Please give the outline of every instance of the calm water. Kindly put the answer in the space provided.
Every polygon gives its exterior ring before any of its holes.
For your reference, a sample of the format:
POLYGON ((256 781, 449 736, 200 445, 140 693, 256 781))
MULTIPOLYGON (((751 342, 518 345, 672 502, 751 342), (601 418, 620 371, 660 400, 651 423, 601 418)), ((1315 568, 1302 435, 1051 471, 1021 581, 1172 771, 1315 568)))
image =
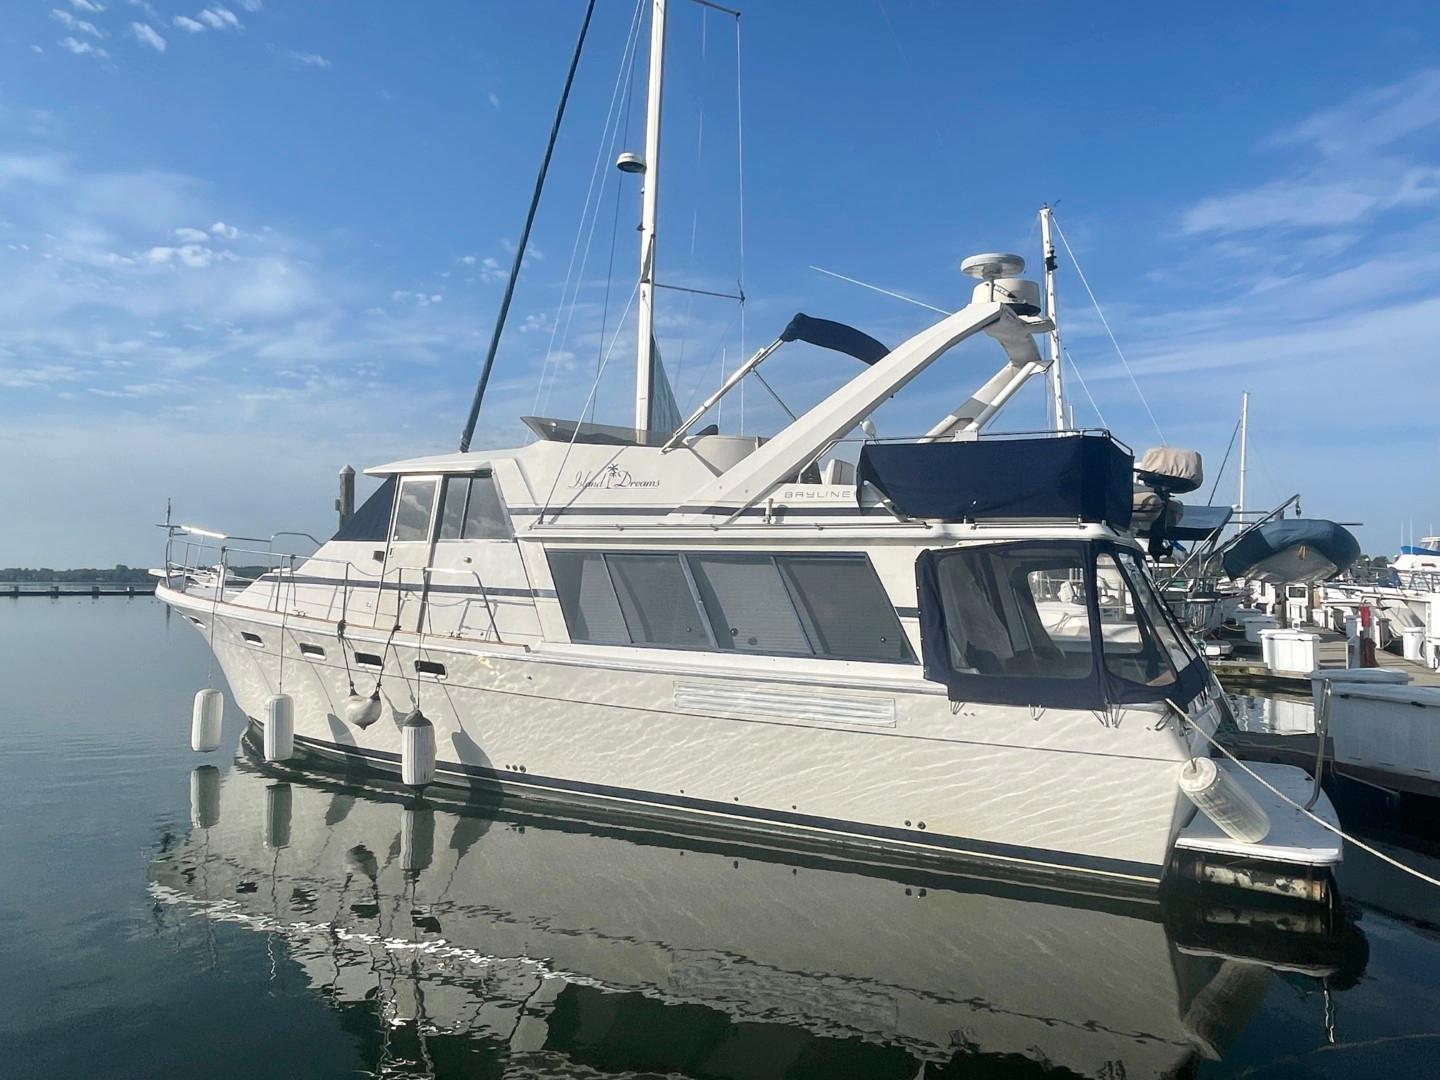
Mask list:
MULTIPOLYGON (((1355 853, 1343 880, 1352 908, 1347 926, 1311 934, 1236 928, 1256 915, 1216 906, 1116 902, 968 881, 893 877, 526 812, 412 803, 396 793, 268 772, 235 752, 198 756, 187 750, 190 696, 207 681, 208 657, 199 636, 152 601, 0 601, 0 1004, 1 1076, 480 1076, 887 1077, 1430 1076, 1440 1073, 1440 901, 1355 853)), ((1362 794, 1342 808, 1361 828, 1435 873, 1434 826, 1362 794)), ((239 746, 240 717, 229 716, 226 747, 239 746)))

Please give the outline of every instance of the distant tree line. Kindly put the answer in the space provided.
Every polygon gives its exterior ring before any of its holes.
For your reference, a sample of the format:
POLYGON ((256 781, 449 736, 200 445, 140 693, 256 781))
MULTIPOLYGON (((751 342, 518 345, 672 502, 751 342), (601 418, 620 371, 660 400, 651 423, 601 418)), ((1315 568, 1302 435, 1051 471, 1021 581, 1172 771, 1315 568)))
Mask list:
POLYGON ((17 583, 83 582, 87 583, 128 584, 148 583, 151 579, 146 568, 133 568, 120 563, 112 568, 78 568, 68 569, 36 568, 0 568, 0 582, 17 583))

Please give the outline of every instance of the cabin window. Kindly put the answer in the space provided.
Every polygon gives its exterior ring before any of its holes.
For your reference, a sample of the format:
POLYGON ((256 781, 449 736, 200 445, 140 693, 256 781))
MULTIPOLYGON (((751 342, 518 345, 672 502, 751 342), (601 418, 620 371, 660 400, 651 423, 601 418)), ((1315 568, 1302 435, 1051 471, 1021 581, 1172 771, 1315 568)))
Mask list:
POLYGON ((949 665, 954 672, 971 675, 1049 679, 1085 679, 1093 671, 1093 650, 1089 607, 1085 598, 1084 549, 1070 545, 1014 544, 954 549, 938 559, 937 577, 948 640, 949 665))
POLYGON ((320 646, 309 643, 299 643, 299 651, 302 655, 320 659, 324 659, 326 655, 324 648, 320 646))
POLYGON ((439 679, 446 679, 447 671, 445 665, 439 662, 426 660, 415 660, 414 667, 417 674, 430 676, 439 679))
POLYGON ((573 642, 642 645, 912 663, 913 656, 888 598, 866 556, 795 556, 647 553, 558 552, 549 553, 552 575, 573 642))
POLYGON ((480 539, 511 539, 513 534, 507 513, 492 474, 486 473, 474 476, 453 476, 445 478, 441 502, 439 540, 480 539))
POLYGON ((602 555, 597 552, 551 552, 549 556, 550 567, 570 635, 574 641, 604 644, 630 644, 631 640, 602 555))
POLYGON ((913 660, 913 655, 887 595, 866 556, 794 555, 775 558, 816 654, 853 659, 898 662, 913 660))
POLYGON ((241 636, 244 641, 249 644, 263 647, 263 641, 260 635, 249 631, 241 631, 241 636))
POLYGON ((610 573, 632 643, 707 649, 711 643, 679 556, 663 554, 607 554, 603 557, 610 573))
POLYGON ((768 556, 697 555, 689 558, 719 648, 744 652, 794 654, 806 655, 813 652, 803 626, 772 558, 768 556))
POLYGON ((414 479, 406 478, 400 485, 396 508, 395 520, 391 539, 395 542, 408 542, 425 541, 429 540, 431 516, 435 500, 437 483, 435 479, 414 479))

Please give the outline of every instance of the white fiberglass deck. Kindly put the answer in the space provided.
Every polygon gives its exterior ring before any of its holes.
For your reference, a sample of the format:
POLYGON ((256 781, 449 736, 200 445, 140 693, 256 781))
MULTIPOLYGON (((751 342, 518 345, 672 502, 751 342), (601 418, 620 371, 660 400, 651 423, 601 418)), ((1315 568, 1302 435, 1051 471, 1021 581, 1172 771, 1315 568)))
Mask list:
MULTIPOLYGON (((1284 802, 1252 777, 1228 762, 1219 764, 1253 796, 1269 816, 1271 827, 1264 840, 1253 844, 1232 839, 1201 811, 1177 836, 1176 847, 1185 850, 1312 866, 1333 866, 1342 861, 1343 849, 1340 837, 1322 827, 1304 813, 1284 802)), ((1247 762, 1247 767, 1294 802, 1304 805, 1311 792, 1312 780, 1305 772, 1292 766, 1247 762)), ((1339 828, 1338 817, 1328 797, 1322 793, 1312 812, 1334 827, 1339 828)))

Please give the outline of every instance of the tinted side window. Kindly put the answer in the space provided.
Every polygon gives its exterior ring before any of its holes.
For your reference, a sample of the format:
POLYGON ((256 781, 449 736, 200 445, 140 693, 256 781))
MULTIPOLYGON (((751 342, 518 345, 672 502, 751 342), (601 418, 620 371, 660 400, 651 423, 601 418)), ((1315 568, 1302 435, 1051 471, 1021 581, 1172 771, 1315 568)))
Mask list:
POLYGON ((506 512, 493 476, 488 474, 470 478, 468 504, 465 512, 462 536, 466 539, 509 539, 513 535, 506 512))
POLYGON ((827 656, 859 660, 908 661, 913 657, 892 605, 866 557, 808 556, 779 556, 776 560, 798 612, 817 653, 827 656))
POLYGON ((605 644, 629 644, 630 640, 616 595, 609 578, 602 555, 597 552, 550 552, 547 557, 571 639, 575 641, 605 644))
POLYGON ((704 649, 710 648, 710 639, 677 555, 653 554, 608 554, 605 558, 632 642, 704 649))
POLYGON ((809 655, 813 650, 772 558, 767 556, 696 555, 688 558, 719 648, 748 652, 809 655))
POLYGON ((392 540, 397 542, 428 541, 432 507, 435 501, 436 483, 434 479, 404 479, 400 486, 392 540))
POLYGON ((445 478, 441 507, 441 522, 438 538, 442 540, 473 539, 510 539, 513 535, 507 514, 492 474, 472 476, 456 476, 445 478))
POLYGON ((441 497, 438 539, 443 540, 460 539, 469 485, 469 478, 452 476, 444 479, 441 497))

